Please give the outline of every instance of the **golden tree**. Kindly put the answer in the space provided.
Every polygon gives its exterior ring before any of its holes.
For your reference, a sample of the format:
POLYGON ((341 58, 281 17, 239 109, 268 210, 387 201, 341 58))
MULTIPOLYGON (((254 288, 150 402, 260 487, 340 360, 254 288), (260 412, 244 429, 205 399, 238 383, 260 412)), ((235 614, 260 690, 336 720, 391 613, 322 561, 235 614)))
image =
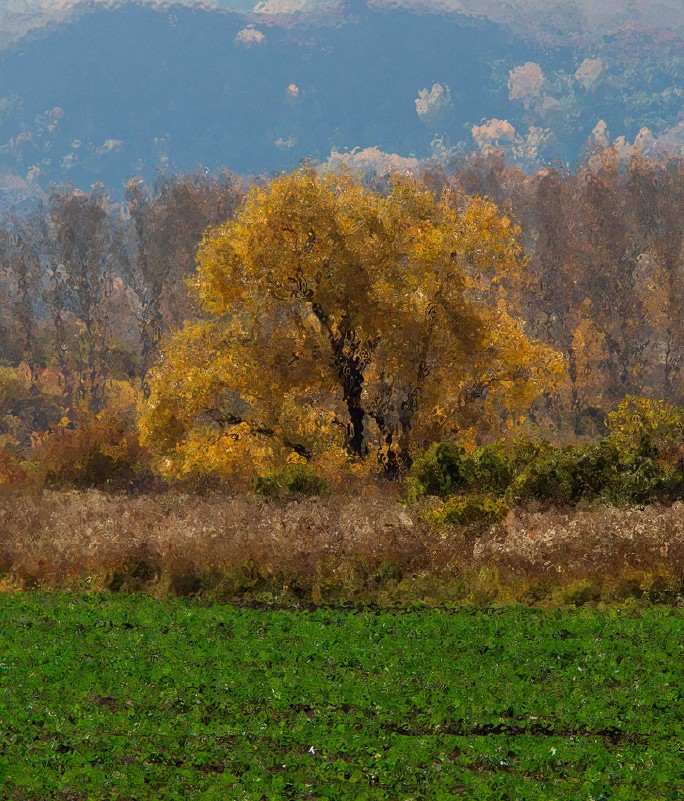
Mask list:
POLYGON ((523 264, 515 227, 488 201, 445 194, 438 200, 411 178, 397 177, 387 195, 368 191, 348 172, 320 175, 312 170, 303 170, 251 191, 234 220, 208 231, 199 250, 195 289, 209 317, 186 325, 165 343, 161 360, 152 372, 150 396, 143 409, 140 423, 144 441, 155 448, 166 474, 251 472, 291 461, 310 462, 376 456, 391 475, 408 465, 415 448, 433 439, 456 435, 472 439, 516 422, 539 394, 552 388, 562 372, 562 360, 553 350, 528 340, 519 321, 509 314, 501 278, 511 287, 523 264))

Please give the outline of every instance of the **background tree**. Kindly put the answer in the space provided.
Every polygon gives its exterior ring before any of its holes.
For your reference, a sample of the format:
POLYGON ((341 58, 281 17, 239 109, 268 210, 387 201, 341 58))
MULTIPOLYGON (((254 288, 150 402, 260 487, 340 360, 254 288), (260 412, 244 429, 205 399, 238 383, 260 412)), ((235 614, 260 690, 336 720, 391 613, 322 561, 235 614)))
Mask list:
POLYGON ((141 374, 143 378, 156 357, 157 347, 163 335, 197 312, 196 302, 188 299, 186 280, 194 271, 196 251, 206 228, 230 218, 244 195, 231 173, 224 171, 216 175, 199 175, 161 176, 151 189, 139 179, 130 180, 127 189, 127 210, 130 217, 128 259, 125 264, 124 277, 138 300, 137 324, 141 359, 141 374))
POLYGON ((488 201, 445 193, 439 200, 412 179, 396 177, 388 195, 373 194, 346 172, 323 176, 304 170, 251 191, 235 220, 215 228, 206 236, 199 252, 196 289, 209 319, 187 324, 166 343, 160 363, 152 372, 150 397, 140 421, 144 441, 158 450, 166 473, 178 475, 194 471, 227 473, 239 468, 256 470, 288 460, 321 461, 335 453, 359 460, 374 454, 387 474, 395 474, 410 463, 413 451, 428 440, 458 433, 472 439, 516 422, 539 393, 551 388, 563 370, 556 352, 528 339, 518 321, 509 314, 502 278, 519 275, 523 264, 515 226, 488 201))
POLYGON ((2 315, 3 319, 1 353, 4 364, 15 366, 22 362, 33 380, 38 370, 42 355, 39 330, 41 306, 43 305, 42 260, 41 246, 44 241, 44 222, 39 208, 36 213, 20 215, 9 209, 4 212, 0 232, 0 290, 2 294, 2 315))
POLYGON ((60 391, 45 380, 45 369, 49 360, 50 342, 50 331, 46 323, 44 267, 45 259, 46 227, 43 208, 39 207, 32 212, 21 214, 6 209, 0 228, 0 288, 2 324, 0 343, 0 434, 4 446, 28 448, 35 439, 54 419, 59 419, 63 411, 59 398, 60 391))
POLYGON ((104 405, 106 383, 109 376, 113 332, 110 317, 116 277, 121 270, 121 257, 118 232, 111 211, 109 199, 101 188, 95 188, 90 195, 72 188, 55 191, 50 198, 49 205, 51 261, 50 265, 51 303, 57 360, 65 379, 67 391, 74 401, 87 403, 92 412, 98 412, 104 405))
POLYGON ((515 221, 522 231, 521 241, 530 260, 525 291, 519 295, 520 304, 509 294, 509 305, 517 309, 533 336, 561 351, 567 359, 568 375, 558 391, 535 402, 531 419, 573 436, 589 436, 603 430, 606 410, 614 407, 626 394, 637 393, 682 402, 680 374, 684 336, 681 295, 684 272, 684 227, 681 210, 684 187, 684 162, 680 157, 660 161, 635 154, 626 159, 615 147, 600 147, 589 152, 576 172, 546 167, 529 176, 504 161, 502 153, 492 152, 454 161, 447 169, 431 168, 425 176, 433 188, 450 187, 488 196, 515 221))

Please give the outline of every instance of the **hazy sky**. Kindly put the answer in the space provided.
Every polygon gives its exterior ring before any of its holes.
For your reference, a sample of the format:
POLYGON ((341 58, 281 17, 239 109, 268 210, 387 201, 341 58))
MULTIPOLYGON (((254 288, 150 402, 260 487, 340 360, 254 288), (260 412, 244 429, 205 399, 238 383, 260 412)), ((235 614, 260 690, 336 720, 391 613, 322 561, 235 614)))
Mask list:
MULTIPOLYGON (((412 7, 434 10, 455 11, 472 15, 485 16, 500 22, 523 22, 528 19, 532 25, 537 13, 548 15, 550 6, 555 6, 566 14, 573 5, 579 8, 592 29, 632 19, 639 20, 665 28, 676 28, 684 25, 684 2, 680 0, 575 0, 573 3, 563 0, 369 0, 371 5, 389 7, 412 7)), ((344 0, 261 0, 255 4, 253 0, 179 0, 172 2, 161 0, 3 0, 0 4, 0 44, 15 40, 28 31, 66 18, 75 8, 98 7, 104 8, 133 3, 162 8, 172 6, 201 7, 282 14, 294 11, 308 11, 319 12, 340 7, 344 0)))

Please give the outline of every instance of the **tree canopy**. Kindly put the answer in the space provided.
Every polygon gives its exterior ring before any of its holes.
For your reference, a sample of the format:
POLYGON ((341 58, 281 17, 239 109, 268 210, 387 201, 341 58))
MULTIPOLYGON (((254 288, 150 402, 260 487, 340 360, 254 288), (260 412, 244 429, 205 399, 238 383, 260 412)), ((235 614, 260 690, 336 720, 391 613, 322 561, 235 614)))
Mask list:
POLYGON ((472 442, 519 422, 536 396, 553 388, 563 372, 562 359, 552 348, 530 340, 513 312, 513 300, 523 283, 524 265, 516 228, 491 202, 446 191, 438 198, 415 180, 397 175, 387 193, 371 192, 348 172, 321 174, 309 169, 276 179, 264 187, 253 187, 233 220, 209 230, 199 249, 194 287, 205 318, 187 323, 165 341, 160 359, 150 375, 150 392, 139 421, 143 439, 159 453, 161 469, 167 474, 257 472, 295 460, 319 465, 378 461, 386 473, 394 475, 410 464, 413 452, 424 443, 455 435, 472 442))

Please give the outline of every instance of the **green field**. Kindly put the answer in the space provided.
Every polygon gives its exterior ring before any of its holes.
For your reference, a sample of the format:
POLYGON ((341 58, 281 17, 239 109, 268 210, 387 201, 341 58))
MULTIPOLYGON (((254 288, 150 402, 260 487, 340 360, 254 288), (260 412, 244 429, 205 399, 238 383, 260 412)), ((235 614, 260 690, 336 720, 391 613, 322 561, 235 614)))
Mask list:
POLYGON ((250 609, 180 600, 161 602, 140 596, 27 594, 0 597, 0 798, 18 800, 165 799, 370 799, 612 799, 684 799, 684 611, 667 608, 554 611, 524 608, 396 611, 369 608, 301 611, 250 609))

